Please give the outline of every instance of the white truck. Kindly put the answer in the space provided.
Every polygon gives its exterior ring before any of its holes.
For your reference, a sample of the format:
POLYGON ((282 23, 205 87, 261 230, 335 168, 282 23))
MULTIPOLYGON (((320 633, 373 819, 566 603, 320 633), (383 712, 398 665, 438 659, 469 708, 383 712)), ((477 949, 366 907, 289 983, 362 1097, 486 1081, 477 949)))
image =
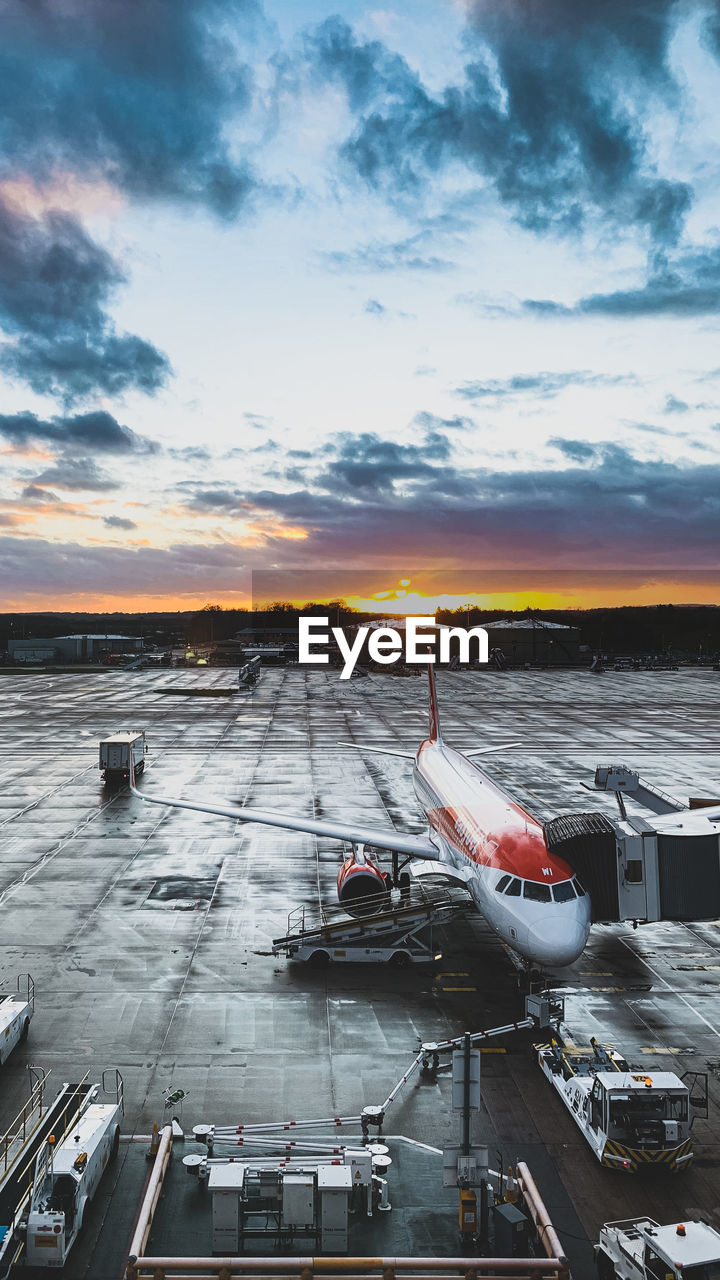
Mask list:
POLYGON ((33 978, 28 974, 18 976, 16 993, 7 994, 0 992, 0 1067, 4 1064, 16 1045, 27 1038, 30 1024, 34 1011, 35 988, 33 978))
POLYGON ((707 1224, 693 1221, 664 1226, 647 1217, 607 1223, 601 1228, 599 1244, 595 1248, 596 1264, 600 1280, 692 1280, 720 1280, 720 1234, 707 1224))
POLYGON ((589 1050, 568 1047, 555 1042, 535 1046, 540 1067, 562 1099, 595 1154, 603 1165, 626 1172, 657 1166, 676 1172, 689 1167, 694 1158, 690 1126, 690 1101, 688 1088, 675 1073, 632 1069, 620 1052, 593 1039, 589 1050))
POLYGON ((120 731, 99 742, 99 767, 103 771, 103 779, 107 782, 116 782, 125 781, 129 778, 131 759, 136 777, 143 773, 147 746, 144 730, 138 731, 120 731))
POLYGON ((40 1268, 62 1267, 83 1225, 86 1208, 96 1191, 106 1166, 117 1154, 120 1137, 120 1120, 123 1113, 123 1088, 120 1073, 115 1071, 115 1090, 107 1090, 104 1083, 93 1086, 82 1102, 77 1118, 56 1150, 51 1136, 38 1153, 26 1232, 26 1264, 40 1268), (102 1088, 106 1092, 115 1092, 115 1102, 99 1103, 95 1101, 102 1088))

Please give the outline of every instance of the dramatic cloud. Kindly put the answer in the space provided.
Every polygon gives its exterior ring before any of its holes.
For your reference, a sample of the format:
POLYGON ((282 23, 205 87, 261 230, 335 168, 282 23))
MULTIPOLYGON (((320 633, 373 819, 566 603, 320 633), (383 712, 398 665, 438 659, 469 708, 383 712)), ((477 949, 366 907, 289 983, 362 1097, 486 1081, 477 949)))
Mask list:
MULTIPOLYGON (((226 128, 249 112, 253 94, 252 74, 239 51, 243 41, 249 48, 263 21, 257 0, 146 0, 128 5, 118 0, 45 0, 29 5, 22 0, 5 0, 0 51, 0 176, 51 190, 69 174, 90 184, 104 183, 135 200, 162 200, 204 205, 225 220, 236 215, 259 184, 226 128)), ((108 300, 124 275, 105 250, 94 243, 76 219, 66 213, 48 212, 37 218, 0 203, 0 327, 15 340, 0 352, 0 369, 40 394, 60 397, 68 404, 100 395, 116 396, 133 389, 152 394, 168 379, 169 365, 163 353, 141 336, 117 333, 108 313, 108 300)))
POLYGON ((112 515, 103 518, 103 522, 108 528, 129 531, 138 527, 136 523, 132 520, 112 515))
POLYGON ((305 37, 305 56, 317 80, 342 85, 357 124, 341 149, 344 161, 368 183, 399 199, 418 198, 428 177, 458 162, 483 175, 522 224, 537 231, 578 228, 593 211, 621 225, 632 223, 647 228, 657 242, 672 243, 677 239, 692 197, 688 186, 655 173, 642 126, 651 93, 672 102, 675 89, 666 57, 678 15, 674 0, 661 0, 641 14, 624 0, 610 0, 602 5, 579 6, 572 0, 535 0, 523 5, 502 0, 469 3, 468 62, 463 80, 433 95, 404 59, 379 42, 358 39, 343 18, 331 17, 305 37))
POLYGON ((548 442, 562 454, 563 465, 537 470, 495 471, 455 459, 449 438, 430 431, 419 443, 401 444, 370 433, 339 433, 311 458, 281 472, 279 486, 210 489, 186 484, 190 508, 228 519, 277 521, 307 531, 302 544, 293 545, 293 559, 298 563, 349 564, 362 558, 418 556, 425 564, 450 557, 456 563, 492 554, 493 563, 541 563, 544 557, 571 557, 572 563, 611 563, 620 554, 638 564, 690 565, 712 562, 720 530, 720 512, 716 498, 720 465, 641 461, 629 450, 610 442, 591 443, 557 436, 548 442))
POLYGON ((424 272, 446 272, 454 270, 456 265, 452 260, 440 257, 432 251, 433 237, 430 232, 423 230, 414 235, 394 242, 374 241, 366 245, 362 245, 351 251, 330 251, 323 255, 326 265, 333 270, 359 272, 386 272, 401 271, 424 272))
POLYGON ((667 414, 683 414, 689 411, 690 407, 688 403, 672 395, 668 395, 665 400, 664 411, 667 414))
POLYGON ((308 469, 302 489, 236 493, 235 506, 254 510, 305 528, 309 533, 300 550, 303 560, 342 565, 344 557, 393 555, 396 561, 415 556, 428 563, 449 557, 456 563, 490 554, 494 563, 547 564, 549 558, 598 567, 615 563, 618 555, 639 565, 686 565, 715 563, 720 517, 716 495, 720 477, 720 465, 640 461, 626 449, 609 442, 592 445, 558 438, 552 442, 573 465, 534 471, 497 471, 457 464, 432 441, 427 452, 387 441, 384 449, 366 436, 336 438, 334 464, 308 469), (437 454, 438 466, 428 460, 437 454))
POLYGON ((78 447, 84 450, 90 448, 97 453, 155 452, 158 446, 121 424, 110 414, 104 411, 94 411, 83 414, 68 416, 58 416, 48 420, 41 419, 29 412, 12 415, 0 415, 0 436, 16 444, 24 445, 31 441, 46 441, 67 449, 78 447))
POLYGON ((104 473, 91 458, 74 458, 66 457, 33 478, 33 486, 49 486, 69 490, 105 491, 120 488, 119 484, 104 473))
MULTIPOLYGON (((224 512, 230 514, 239 512, 243 504, 239 494, 230 490, 212 489, 201 489, 196 491, 187 503, 189 508, 201 513, 224 512)), ((180 488, 193 488, 193 482, 185 482, 180 488)))
POLYGON ((25 382, 37 394, 60 397, 66 404, 90 399, 98 395, 117 396, 133 389, 151 395, 165 383, 169 371, 167 358, 150 343, 133 335, 116 335, 106 330, 97 335, 93 345, 86 339, 51 341, 27 336, 15 346, 5 349, 0 356, 0 367, 9 377, 25 382))
POLYGON ((236 592, 246 595, 249 569, 267 564, 267 550, 240 549, 232 544, 205 545, 199 542, 160 549, 149 547, 133 548, 121 545, 98 546, 7 535, 0 538, 0 560, 3 566, 3 588, 6 598, 23 598, 31 608, 34 599, 57 599, 77 595, 90 599, 105 598, 112 592, 135 600, 146 594, 212 598, 213 594, 236 592))
POLYGON ((579 464, 584 464, 594 459, 596 455, 596 447, 588 442, 554 437, 548 440, 549 445, 558 449, 568 459, 579 464))
POLYGON ((500 401, 530 394, 535 398, 547 399, 553 398, 570 386, 586 386, 613 385, 634 381, 631 375, 616 375, 594 374, 588 371, 581 371, 541 372, 536 374, 516 375, 506 379, 491 379, 483 382, 477 381, 468 382, 455 389, 455 394, 471 401, 491 400, 500 401))
POLYGON ((335 494, 344 492, 349 496, 361 497, 365 494, 392 493, 395 485, 415 481, 438 474, 437 463, 447 462, 451 455, 451 447, 446 437, 438 432, 431 431, 421 444, 406 445, 385 440, 372 433, 353 434, 340 433, 331 445, 326 446, 321 452, 325 457, 330 454, 317 479, 319 486, 335 494))
POLYGON ((24 488, 21 495, 22 499, 30 502, 57 503, 60 501, 58 497, 49 491, 32 484, 24 488))
POLYGON ((535 299, 526 301, 524 307, 535 314, 551 316, 604 315, 630 319, 658 315, 689 317, 720 313, 720 244, 696 248, 669 255, 660 255, 645 284, 638 287, 584 297, 572 307, 549 300, 535 299))
POLYGON ((476 425, 471 418, 458 415, 448 418, 437 415, 427 411, 420 411, 415 415, 414 423, 426 432, 433 432, 473 430, 476 425))
POLYGON ((23 0, 5 0, 0 58, 0 150, 14 170, 29 173, 41 181, 51 180, 58 169, 96 180, 101 178, 137 199, 159 198, 204 204, 222 217, 235 216, 256 185, 246 160, 236 156, 225 126, 250 108, 253 77, 238 49, 263 21, 256 0, 147 0, 130 4, 117 0, 41 0, 29 5, 23 0))
POLYGON ((66 214, 51 212, 38 219, 22 213, 0 200, 0 326, 13 340, 0 348, 0 370, 27 383, 39 394, 59 395, 69 402, 99 393, 119 394, 131 388, 151 394, 166 380, 170 369, 166 357, 148 342, 136 336, 117 334, 106 310, 110 293, 124 277, 107 252, 94 243, 75 219, 66 214))

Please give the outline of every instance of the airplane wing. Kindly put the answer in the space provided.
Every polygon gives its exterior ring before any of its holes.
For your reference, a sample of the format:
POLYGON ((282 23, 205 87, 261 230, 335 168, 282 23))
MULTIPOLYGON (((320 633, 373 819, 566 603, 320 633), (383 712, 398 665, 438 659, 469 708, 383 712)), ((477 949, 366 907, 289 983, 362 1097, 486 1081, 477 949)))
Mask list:
MULTIPOLYGON (((415 760, 418 753, 368 745, 338 741, 338 745, 352 749, 371 752, 379 754, 415 760)), ((475 756, 500 752, 521 745, 518 741, 502 744, 473 749, 460 753, 469 758, 475 756)))
POLYGON ((415 752, 380 747, 354 743, 343 741, 338 741, 337 745, 361 751, 368 751, 374 753, 415 760, 416 756, 415 752))
POLYGON ((170 807, 183 808, 217 815, 240 821, 251 822, 343 840, 356 844, 364 844, 425 859, 437 860, 439 851, 428 836, 405 834, 392 828, 377 827, 359 822, 347 822, 317 820, 311 817, 295 817, 269 810, 208 804, 167 796, 154 796, 138 791, 131 776, 130 787, 132 794, 145 802, 170 807))

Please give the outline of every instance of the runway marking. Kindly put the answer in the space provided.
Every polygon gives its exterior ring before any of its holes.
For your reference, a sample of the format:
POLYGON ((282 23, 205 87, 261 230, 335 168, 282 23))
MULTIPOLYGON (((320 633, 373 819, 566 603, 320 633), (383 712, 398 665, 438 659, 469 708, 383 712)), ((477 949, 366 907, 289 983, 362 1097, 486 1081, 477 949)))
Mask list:
MULTIPOLYGON (((637 959, 673 994, 685 1004, 687 1008, 701 1020, 714 1035, 720 1039, 720 1031, 701 1013, 696 1009, 692 1005, 682 993, 673 990, 667 980, 624 939, 620 936, 619 940, 631 953, 637 959)), ((650 1031, 654 1030, 641 1018, 650 1031)))
POLYGON ((642 1048, 638 1051, 643 1054, 668 1055, 680 1056, 696 1050, 686 1047, 668 1046, 667 1048, 647 1047, 642 1048))
MULTIPOLYGON (((95 768, 94 763, 87 766, 69 778, 62 781, 56 786, 50 789, 35 799, 31 801, 21 809, 15 810, 6 818, 0 822, 0 829, 37 807, 46 800, 53 796, 64 787, 71 784, 81 777, 95 768)), ((11 781, 15 781, 18 779, 12 779, 11 781)))
POLYGON ((612 993, 629 991, 629 988, 617 986, 586 986, 584 991, 591 992, 612 993))
POLYGON ((442 989, 445 992, 477 992, 477 987, 473 986, 443 986, 442 989))
POLYGON ((0 906, 20 888, 27 884, 57 856, 67 844, 71 842, 80 832, 111 806, 120 795, 127 793, 127 788, 120 788, 110 799, 90 812, 68 833, 60 839, 56 845, 45 854, 20 877, 6 886, 0 895, 0 906))

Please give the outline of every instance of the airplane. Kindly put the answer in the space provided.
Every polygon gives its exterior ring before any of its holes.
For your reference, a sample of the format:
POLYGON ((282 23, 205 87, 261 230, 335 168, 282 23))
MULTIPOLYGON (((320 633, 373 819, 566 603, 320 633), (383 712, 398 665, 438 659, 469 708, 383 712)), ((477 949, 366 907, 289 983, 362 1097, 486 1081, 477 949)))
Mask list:
POLYGON ((337 839, 352 844, 352 854, 343 861, 337 880, 338 900, 350 914, 359 915, 377 908, 378 894, 387 893, 387 875, 366 851, 366 846, 392 852, 395 862, 400 854, 434 863, 432 868, 463 885, 494 932, 531 967, 570 965, 582 952, 588 939, 591 909, 589 896, 567 863, 548 849, 542 825, 469 758, 517 744, 479 748, 464 754, 444 744, 441 734, 433 666, 429 664, 429 734, 414 753, 357 744, 343 744, 354 748, 413 760, 413 784, 431 829, 426 836, 409 834, 357 820, 343 822, 282 814, 272 810, 225 806, 139 792, 131 772, 131 793, 147 803, 183 808, 337 839))

